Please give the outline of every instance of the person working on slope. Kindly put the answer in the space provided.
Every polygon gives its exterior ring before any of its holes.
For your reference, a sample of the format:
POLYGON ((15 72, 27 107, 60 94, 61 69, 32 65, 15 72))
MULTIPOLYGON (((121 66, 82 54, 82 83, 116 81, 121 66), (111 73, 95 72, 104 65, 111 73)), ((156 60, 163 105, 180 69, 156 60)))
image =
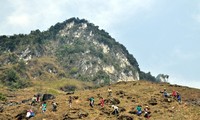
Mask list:
POLYGON ((180 93, 177 92, 177 99, 179 103, 180 105, 182 101, 181 102, 181 97, 180 93))
POLYGON ((174 89, 172 92, 173 99, 174 98, 178 97, 177 96, 177 93, 174 89))
POLYGON ((136 113, 139 117, 142 113, 142 106, 140 105, 139 104, 136 108, 136 113))
POLYGON ((43 102, 42 107, 42 113, 44 113, 46 111, 47 103, 45 102, 43 102))
POLYGON ((57 103, 53 101, 52 104, 52 110, 53 112, 57 111, 57 106, 58 104, 57 103))
POLYGON ((148 119, 150 118, 150 112, 151 114, 150 109, 148 106, 145 106, 144 111, 144 117, 148 119))
POLYGON ((100 99, 100 103, 101 107, 104 107, 104 100, 102 96, 100 99))
POLYGON ((28 110, 27 111, 26 118, 30 118, 35 116, 35 114, 32 109, 28 110))
POLYGON ((72 96, 69 96, 69 101, 68 99, 69 103, 70 108, 72 108, 72 96))
POLYGON ((118 107, 115 105, 110 106, 113 107, 114 111, 111 113, 117 116, 118 115, 119 115, 118 107))
POLYGON ((111 97, 112 95, 112 90, 109 86, 108 91, 108 97, 111 97))
POLYGON ((36 96, 34 95, 32 99, 31 106, 34 106, 36 102, 36 96))
POLYGON ((165 87, 163 93, 164 97, 169 97, 169 93, 168 95, 167 91, 165 87))
POLYGON ((94 97, 90 97, 92 98, 89 98, 90 104, 90 105, 93 109, 94 105, 94 97))

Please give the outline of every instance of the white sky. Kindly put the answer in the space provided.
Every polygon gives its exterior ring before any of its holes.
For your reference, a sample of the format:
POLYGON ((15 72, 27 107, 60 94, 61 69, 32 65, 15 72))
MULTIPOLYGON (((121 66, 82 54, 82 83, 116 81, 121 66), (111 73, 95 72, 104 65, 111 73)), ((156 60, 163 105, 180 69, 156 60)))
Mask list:
POLYGON ((200 81, 198 75, 200 75, 200 60, 200 33, 200 0, 123 0, 50 0, 0 0, 1 7, 0 10, 0 35, 11 35, 20 33, 27 34, 32 30, 40 29, 41 31, 46 30, 52 25, 54 25, 58 22, 61 22, 72 17, 77 17, 86 19, 90 22, 93 23, 106 31, 119 42, 124 45, 131 54, 135 57, 139 64, 141 70, 147 72, 151 71, 152 75, 157 76, 159 73, 168 74, 170 83, 200 88, 200 81))

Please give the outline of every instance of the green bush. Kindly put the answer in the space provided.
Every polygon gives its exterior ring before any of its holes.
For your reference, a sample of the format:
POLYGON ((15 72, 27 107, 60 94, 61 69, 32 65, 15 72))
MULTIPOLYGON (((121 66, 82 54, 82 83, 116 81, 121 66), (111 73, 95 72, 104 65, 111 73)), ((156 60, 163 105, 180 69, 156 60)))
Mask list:
POLYGON ((5 73, 4 77, 3 78, 3 83, 7 86, 11 88, 22 89, 20 88, 25 88, 31 85, 31 83, 27 80, 20 78, 20 77, 14 69, 8 69, 5 73))
POLYGON ((6 101, 7 99, 5 95, 1 93, 0 94, 0 101, 6 101))
POLYGON ((78 72, 78 68, 77 67, 73 67, 72 69, 71 67, 70 74, 76 74, 78 72))
POLYGON ((108 85, 110 82, 110 78, 108 74, 104 71, 100 70, 100 72, 99 70, 93 80, 95 82, 97 82, 99 80, 103 80, 104 81, 103 85, 108 85))
POLYGON ((13 83, 9 86, 13 88, 20 89, 25 88, 31 86, 31 83, 28 81, 24 79, 20 79, 14 83, 13 83))
POLYGON ((16 82, 19 78, 18 74, 17 73, 14 69, 8 69, 5 74, 5 83, 9 85, 11 83, 12 83, 16 82))
POLYGON ((21 72, 24 72, 26 69, 26 63, 22 60, 21 59, 18 63, 17 70, 21 72))
POLYGON ((146 73, 142 71, 140 71, 139 77, 140 75, 140 80, 146 80, 154 82, 157 82, 155 77, 151 75, 151 73, 150 72, 146 73))

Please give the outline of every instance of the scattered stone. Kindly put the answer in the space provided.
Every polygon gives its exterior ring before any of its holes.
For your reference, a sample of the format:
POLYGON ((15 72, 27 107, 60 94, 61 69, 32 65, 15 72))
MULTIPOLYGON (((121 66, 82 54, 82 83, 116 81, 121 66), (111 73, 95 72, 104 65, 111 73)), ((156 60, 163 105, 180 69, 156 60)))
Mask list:
POLYGON ((1 114, 4 110, 4 108, 2 104, 0 107, 0 112, 1 114))
POLYGON ((70 95, 74 94, 74 91, 69 91, 71 92, 67 92, 66 95, 70 95))
POLYGON ((85 118, 89 115, 87 112, 80 110, 78 114, 78 115, 80 119, 85 118))
POLYGON ((62 87, 59 89, 65 92, 69 92, 74 91, 76 90, 76 86, 70 85, 62 87))
POLYGON ((186 102, 186 104, 193 105, 195 105, 200 106, 200 99, 187 99, 186 102))
POLYGON ((155 110, 154 113, 159 113, 161 111, 159 110, 155 110))
POLYGON ((132 99, 132 97, 130 96, 128 96, 127 99, 132 99))
MULTIPOLYGON (((13 118, 11 114, 1 114, 0 116, 0 120, 6 120, 4 119, 9 120, 15 120, 17 119, 13 118)), ((17 120, 19 120, 18 118, 17 120)))
POLYGON ((138 84, 135 82, 132 84, 134 86, 138 84))
POLYGON ((42 98, 42 101, 50 100, 55 99, 55 96, 51 94, 44 94, 42 98))
POLYGON ((21 104, 16 101, 9 101, 5 103, 7 106, 15 106, 21 104))
POLYGON ((133 117, 125 115, 122 115, 118 117, 118 120, 133 120, 133 117))
POLYGON ((164 98, 164 102, 166 102, 170 103, 174 100, 171 98, 164 98))
POLYGON ((135 103, 136 101, 137 100, 133 99, 130 101, 135 103))
POLYGON ((22 120, 26 119, 26 115, 27 111, 25 109, 24 111, 16 115, 15 118, 18 120, 22 120))
POLYGON ((150 105, 157 105, 157 101, 156 98, 152 97, 151 98, 148 102, 150 105))
MULTIPOLYGON (((112 111, 111 109, 106 109, 105 107, 100 109, 101 110, 103 114, 105 114, 109 116, 111 115, 112 111)), ((101 113, 100 112, 100 114, 101 114, 101 113)))
POLYGON ((123 98, 124 98, 124 95, 122 95, 118 97, 123 98))
POLYGON ((168 109, 168 105, 163 105, 163 109, 164 108, 168 109))
POLYGON ((76 100, 80 97, 77 96, 73 96, 71 97, 76 100))
POLYGON ((171 113, 174 113, 174 110, 170 109, 172 110, 169 109, 167 110, 171 113))
POLYGON ((119 107, 120 114, 121 112, 125 112, 127 110, 125 108, 121 107, 119 107))
POLYGON ((115 104, 113 105, 119 104, 120 104, 120 103, 119 99, 115 98, 110 98, 112 99, 105 99, 104 102, 106 104, 112 105, 115 104))
POLYGON ((115 84, 127 84, 126 81, 120 81, 115 84))
POLYGON ((27 100, 23 100, 20 102, 25 103, 30 102, 32 100, 30 99, 25 99, 27 100))
POLYGON ((124 96, 125 92, 121 90, 119 91, 117 91, 116 94, 117 95, 123 94, 124 96))
POLYGON ((160 94, 156 93, 158 94, 153 94, 156 96, 160 96, 160 94))
POLYGON ((99 98, 102 96, 98 93, 97 96, 99 98))
POLYGON ((17 96, 13 94, 10 94, 6 95, 6 97, 15 97, 17 96))
POLYGON ((89 90, 93 88, 90 86, 85 86, 84 88, 85 90, 89 90))
POLYGON ((65 114, 63 120, 67 120, 76 119, 81 119, 86 118, 89 114, 83 110, 81 109, 70 109, 72 110, 68 111, 69 112, 65 114))
POLYGON ((136 112, 134 111, 129 111, 130 114, 136 114, 136 112))

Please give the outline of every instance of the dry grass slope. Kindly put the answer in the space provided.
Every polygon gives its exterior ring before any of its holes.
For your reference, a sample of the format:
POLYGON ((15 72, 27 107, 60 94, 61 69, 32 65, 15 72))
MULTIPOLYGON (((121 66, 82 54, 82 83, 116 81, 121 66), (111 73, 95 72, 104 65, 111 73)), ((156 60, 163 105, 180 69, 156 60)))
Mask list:
POLYGON ((200 116, 200 104, 195 104, 193 101, 200 102, 200 90, 186 87, 182 86, 172 85, 164 83, 160 84, 144 81, 126 82, 128 83, 123 82, 111 85, 112 93, 112 98, 108 98, 107 93, 108 86, 96 89, 86 90, 82 89, 80 83, 76 81, 71 80, 70 82, 65 80, 60 80, 62 81, 35 82, 33 87, 25 89, 12 92, 2 90, 5 94, 9 95, 8 101, 18 102, 19 103, 23 100, 30 99, 34 94, 39 93, 49 93, 53 94, 57 98, 53 99, 58 103, 58 108, 56 112, 52 112, 52 108, 51 104, 52 100, 47 101, 47 109, 46 113, 42 114, 41 112, 40 103, 32 108, 29 102, 11 106, 4 105, 4 110, 0 114, 0 120, 13 120, 15 116, 22 112, 31 108, 36 112, 36 116, 31 120, 63 120, 65 117, 65 120, 70 119, 97 120, 115 120, 120 118, 110 114, 112 111, 111 104, 105 102, 105 106, 106 107, 102 108, 98 105, 99 101, 99 96, 101 96, 105 99, 111 99, 116 98, 121 102, 117 105, 120 110, 125 110, 122 112, 120 112, 119 116, 128 116, 136 120, 145 120, 144 116, 138 116, 134 114, 128 113, 133 110, 139 103, 144 109, 144 106, 148 105, 151 111, 151 115, 150 119, 155 120, 199 120, 200 116), (72 107, 70 110, 68 103, 68 96, 67 94, 57 89, 64 84, 71 84, 78 85, 80 90, 75 91, 75 93, 71 96, 78 96, 79 99, 73 100, 72 107), (182 98, 182 104, 180 104, 174 100, 171 102, 165 102, 163 97, 160 92, 165 88, 170 92, 173 90, 180 91, 182 98), (95 104, 94 108, 90 108, 88 98, 92 96, 95 98, 95 104), (157 100, 158 105, 150 105, 148 102, 152 96, 157 100), (88 117, 84 117, 85 114, 88 117), (79 117, 82 115, 82 118, 79 117))

